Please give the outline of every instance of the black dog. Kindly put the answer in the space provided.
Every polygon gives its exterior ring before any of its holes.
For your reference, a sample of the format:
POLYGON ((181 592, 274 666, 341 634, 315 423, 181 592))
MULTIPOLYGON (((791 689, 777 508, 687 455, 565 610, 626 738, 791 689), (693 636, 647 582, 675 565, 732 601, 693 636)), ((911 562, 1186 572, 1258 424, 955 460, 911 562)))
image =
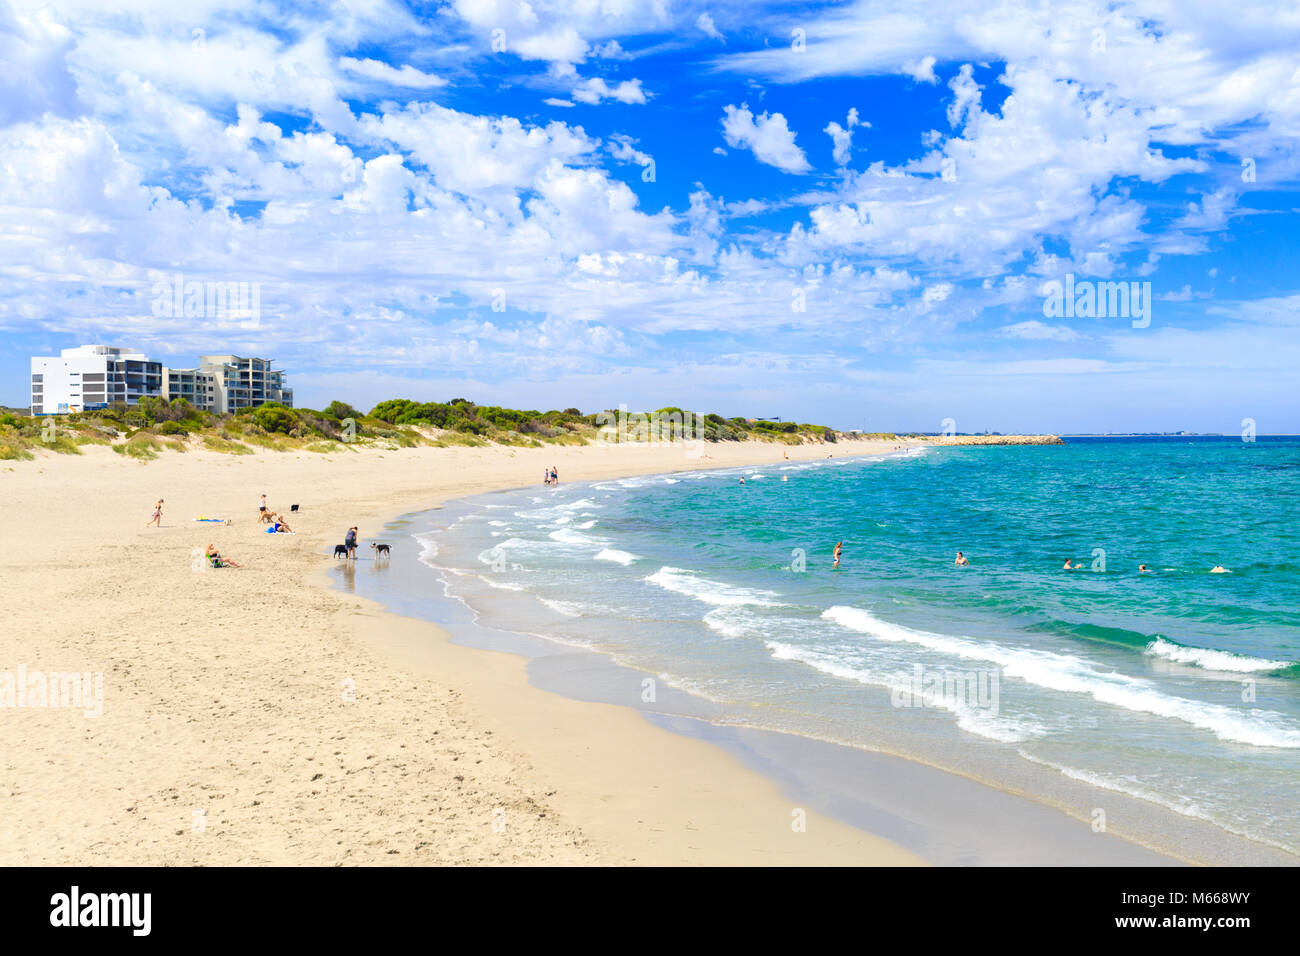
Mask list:
POLYGON ((291 513, 296 513, 299 509, 299 504, 291 504, 291 513))
POLYGON ((371 546, 376 552, 376 560, 380 557, 390 557, 390 545, 386 544, 381 544, 372 542, 371 546))
POLYGON ((341 556, 346 557, 348 550, 346 545, 339 544, 334 547, 334 556, 336 559, 341 556))

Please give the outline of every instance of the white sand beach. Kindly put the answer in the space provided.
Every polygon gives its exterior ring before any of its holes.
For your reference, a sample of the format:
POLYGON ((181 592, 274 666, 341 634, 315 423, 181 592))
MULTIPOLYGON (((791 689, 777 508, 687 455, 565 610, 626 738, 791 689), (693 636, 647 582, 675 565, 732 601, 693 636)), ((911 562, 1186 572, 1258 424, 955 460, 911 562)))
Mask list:
POLYGON ((241 458, 194 450, 141 464, 92 446, 78 456, 48 456, 0 467, 7 547, 0 582, 11 623, 0 637, 0 672, 103 674, 102 715, 90 718, 78 707, 6 707, 5 773, 0 788, 0 864, 437 864, 918 863, 919 858, 881 838, 810 812, 804 833, 790 825, 797 808, 779 788, 714 745, 660 730, 625 708, 576 702, 529 687, 520 658, 450 645, 438 629, 329 588, 323 571, 348 525, 360 525, 363 543, 388 519, 450 498, 533 482, 552 463, 566 481, 809 457, 876 453, 889 446, 862 442, 796 447, 757 443, 719 443, 705 459, 685 459, 679 447, 418 448, 399 451, 343 450, 333 455, 264 452, 241 458), (291 535, 264 534, 255 509, 263 492, 278 511, 300 503, 291 535), (245 568, 207 570, 201 554, 209 543, 245 568), (145 528, 158 497, 165 499, 162 528, 145 528), (194 522, 198 515, 231 519, 231 525, 194 522))

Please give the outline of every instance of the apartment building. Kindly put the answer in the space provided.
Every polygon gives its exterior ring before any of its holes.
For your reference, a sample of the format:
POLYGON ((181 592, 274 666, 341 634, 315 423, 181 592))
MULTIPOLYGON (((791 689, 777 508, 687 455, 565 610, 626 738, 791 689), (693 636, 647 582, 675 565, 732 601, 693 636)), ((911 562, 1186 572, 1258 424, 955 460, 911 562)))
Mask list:
POLYGON ((211 412, 218 412, 216 381, 216 376, 212 373, 200 368, 180 369, 164 367, 162 392, 169 402, 181 397, 197 408, 211 412))
POLYGON ((59 357, 32 357, 31 362, 31 409, 33 415, 79 412, 119 402, 134 406, 143 395, 155 396, 171 401, 181 397, 199 409, 217 413, 228 413, 274 401, 293 406, 293 391, 285 385, 284 371, 271 369, 272 359, 242 357, 229 354, 200 356, 197 368, 173 369, 152 361, 136 350, 98 345, 88 345, 62 351, 59 357))
POLYGON ((134 349, 95 345, 86 345, 62 350, 60 356, 31 357, 31 414, 36 415, 75 412, 104 407, 114 402, 132 405, 145 395, 159 396, 162 392, 163 366, 134 349))
POLYGON ((230 354, 199 356, 200 367, 196 372, 210 377, 215 406, 210 410, 225 413, 234 412, 242 408, 259 406, 267 402, 276 402, 293 407, 293 391, 285 386, 283 371, 271 369, 272 360, 268 359, 242 357, 230 354))

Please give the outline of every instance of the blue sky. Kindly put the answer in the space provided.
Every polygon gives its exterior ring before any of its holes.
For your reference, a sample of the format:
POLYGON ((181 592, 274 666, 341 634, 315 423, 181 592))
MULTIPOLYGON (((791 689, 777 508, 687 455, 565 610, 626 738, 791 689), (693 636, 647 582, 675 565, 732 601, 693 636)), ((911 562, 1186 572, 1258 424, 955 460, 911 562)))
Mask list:
POLYGON ((26 405, 27 357, 86 342, 132 345, 181 367, 207 351, 274 356, 288 371, 299 404, 460 397, 527 408, 684 407, 866 428, 936 430, 950 417, 961 431, 1239 430, 1247 417, 1264 433, 1300 432, 1293 382, 1300 355, 1296 189, 1300 176, 1300 12, 1246 3, 971 2, 961 9, 928 0, 833 4, 681 3, 653 0, 270 3, 0 3, 0 337, 0 404, 26 405), (1150 319, 1045 316, 1044 296, 1068 274, 1083 282, 1150 283, 1150 319), (197 283, 259 283, 257 316, 157 314, 157 283, 178 273, 197 283))

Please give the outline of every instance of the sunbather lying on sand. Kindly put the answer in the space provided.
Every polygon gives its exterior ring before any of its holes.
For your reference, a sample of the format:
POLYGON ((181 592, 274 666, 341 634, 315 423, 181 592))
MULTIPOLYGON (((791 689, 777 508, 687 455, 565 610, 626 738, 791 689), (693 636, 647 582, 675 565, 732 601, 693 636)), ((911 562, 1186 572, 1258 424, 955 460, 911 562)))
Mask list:
POLYGON ((221 568, 225 567, 242 568, 242 565, 228 559, 224 559, 216 549, 213 544, 208 544, 206 555, 210 565, 214 568, 221 568))

